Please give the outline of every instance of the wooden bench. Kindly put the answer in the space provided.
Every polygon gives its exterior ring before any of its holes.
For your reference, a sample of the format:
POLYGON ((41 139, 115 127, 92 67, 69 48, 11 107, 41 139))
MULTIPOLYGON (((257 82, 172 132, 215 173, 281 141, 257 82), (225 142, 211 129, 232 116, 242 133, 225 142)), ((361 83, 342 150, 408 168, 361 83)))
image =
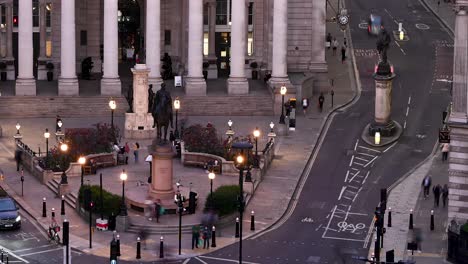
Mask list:
POLYGON ((84 167, 86 167, 85 172, 91 171, 90 172, 91 174, 95 174, 98 168, 110 167, 111 166, 116 166, 117 162, 116 161, 113 153, 102 153, 100 154, 93 154, 86 156, 86 160, 87 162, 84 167))
POLYGON ((200 167, 205 168, 205 167, 209 170, 213 170, 214 173, 221 174, 221 167, 222 161, 221 159, 217 159, 210 155, 204 155, 201 153, 187 153, 186 151, 185 156, 184 165, 188 165, 200 167), (209 165, 207 164, 214 161, 216 160, 218 161, 218 165, 209 165))

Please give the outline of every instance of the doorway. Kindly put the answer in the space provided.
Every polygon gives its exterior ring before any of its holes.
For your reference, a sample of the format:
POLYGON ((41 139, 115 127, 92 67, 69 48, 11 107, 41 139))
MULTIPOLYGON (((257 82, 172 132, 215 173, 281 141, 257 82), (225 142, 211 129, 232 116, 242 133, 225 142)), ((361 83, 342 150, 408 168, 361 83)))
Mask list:
POLYGON ((218 76, 220 78, 228 78, 230 73, 230 59, 231 33, 229 32, 216 32, 215 37, 215 50, 217 58, 218 76))

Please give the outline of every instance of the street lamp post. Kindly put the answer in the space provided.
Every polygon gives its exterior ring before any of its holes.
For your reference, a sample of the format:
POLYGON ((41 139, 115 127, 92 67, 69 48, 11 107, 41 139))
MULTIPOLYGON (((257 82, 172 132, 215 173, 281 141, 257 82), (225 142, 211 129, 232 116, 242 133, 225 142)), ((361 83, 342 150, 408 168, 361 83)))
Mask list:
POLYGON ((239 170, 239 182, 240 192, 238 198, 239 220, 240 218, 239 225, 239 264, 242 264, 242 229, 243 215, 245 204, 243 194, 243 173, 244 169, 248 168, 248 154, 253 147, 251 143, 245 142, 235 142, 232 146, 233 149, 237 151, 238 154, 236 160, 236 165, 239 170))
POLYGON ((226 135, 229 137, 227 138, 231 138, 235 133, 232 129, 233 122, 230 119, 228 122, 228 129, 226 133, 226 135))
POLYGON ((260 135, 260 131, 257 126, 253 133, 255 140, 255 165, 258 169, 259 164, 258 149, 258 139, 260 135))
POLYGON ((49 165, 49 155, 48 146, 48 142, 50 135, 50 134, 47 128, 46 129, 44 133, 44 137, 46 141, 46 160, 45 164, 46 168, 49 168, 48 163, 49 165))
POLYGON ((279 123, 281 124, 285 124, 284 107, 284 97, 287 91, 287 90, 286 86, 282 85, 284 86, 281 86, 280 92, 282 96, 281 113, 280 119, 279 123))
POLYGON ((127 208, 125 202, 125 181, 126 181, 128 176, 127 175, 125 171, 126 170, 122 170, 122 173, 120 174, 120 178, 122 182, 122 202, 120 210, 120 216, 127 216, 127 208))
POLYGON ((115 139, 114 128, 114 111, 116 108, 116 102, 112 97, 109 102, 109 106, 111 110, 111 129, 112 135, 115 139))
POLYGON ((17 132, 14 136, 15 140, 20 140, 22 137, 21 133, 20 135, 20 131, 21 125, 19 123, 18 121, 15 127, 16 127, 17 132))
POLYGON ((178 122, 178 112, 180 108, 180 101, 178 97, 176 97, 176 99, 174 101, 175 117, 175 133, 174 135, 176 139, 179 139, 178 122))
POLYGON ((213 180, 214 180, 216 176, 215 173, 211 172, 208 175, 208 176, 210 180, 210 199, 212 203, 213 200, 213 180))
POLYGON ((178 249, 178 254, 181 255, 181 248, 182 232, 181 228, 182 226, 182 221, 183 205, 183 200, 179 189, 180 183, 178 182, 176 183, 177 187, 177 192, 174 198, 174 201, 178 208, 179 218, 179 229, 178 236, 179 240, 178 249))
POLYGON ((81 166, 81 186, 83 186, 84 176, 84 165, 86 162, 86 158, 84 156, 80 156, 82 157, 79 157, 78 162, 81 166))
POLYGON ((271 122, 269 126, 270 126, 270 132, 268 133, 268 137, 271 143, 273 141, 276 136, 275 132, 274 131, 274 126, 275 126, 273 122, 271 122))
POLYGON ((63 168, 62 169, 63 172, 62 173, 61 182, 59 183, 64 184, 68 184, 67 176, 65 171, 66 153, 68 150, 68 145, 66 143, 62 143, 60 146, 60 150, 61 150, 63 154, 62 163, 63 168))
POLYGON ((56 122, 56 133, 55 133, 57 141, 60 142, 62 141, 62 137, 65 135, 62 132, 62 128, 63 124, 62 119, 59 117, 57 117, 56 122))

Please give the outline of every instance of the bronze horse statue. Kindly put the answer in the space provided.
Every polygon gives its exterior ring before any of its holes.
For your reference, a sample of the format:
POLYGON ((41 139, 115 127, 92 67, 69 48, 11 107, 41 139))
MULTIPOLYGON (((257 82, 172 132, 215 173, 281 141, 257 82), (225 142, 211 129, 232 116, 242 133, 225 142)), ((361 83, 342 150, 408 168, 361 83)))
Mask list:
POLYGON ((154 121, 153 128, 157 126, 157 140, 159 141, 162 139, 167 142, 167 133, 169 122, 172 129, 173 125, 172 100, 170 93, 165 89, 165 85, 163 82, 161 85, 161 89, 156 93, 152 107, 151 113, 153 117, 154 121), (164 137, 162 137, 161 131, 164 126, 164 137))

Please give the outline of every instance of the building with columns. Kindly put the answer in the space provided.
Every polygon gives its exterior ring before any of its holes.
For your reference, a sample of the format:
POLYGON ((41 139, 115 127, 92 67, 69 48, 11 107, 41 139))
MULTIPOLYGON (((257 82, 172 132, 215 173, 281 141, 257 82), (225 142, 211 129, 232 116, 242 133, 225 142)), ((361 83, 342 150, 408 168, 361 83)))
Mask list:
MULTIPOLYGON (((94 63, 93 73, 99 81, 99 95, 121 95, 123 74, 130 73, 130 67, 124 68, 129 63, 138 60, 150 68, 149 83, 159 86, 161 82, 161 57, 166 53, 171 57, 173 74, 183 76, 186 96, 204 96, 207 92, 204 70, 208 79, 225 79, 228 95, 249 95, 249 81, 252 77, 251 63, 256 61, 260 79, 270 74, 269 88, 274 92, 282 85, 291 86, 290 76, 297 73, 307 79, 314 78, 318 83, 326 78, 327 69, 324 44, 325 34, 326 4, 324 0, 129 0, 0 0, 0 61, 5 62, 8 80, 15 80, 15 95, 36 95, 42 80, 47 80, 47 71, 52 71, 58 86, 58 95, 79 95, 81 63, 86 57, 91 57, 94 63), (46 68, 53 64, 53 70, 46 68)), ((309 85, 300 89, 303 93, 313 93, 309 85)))

